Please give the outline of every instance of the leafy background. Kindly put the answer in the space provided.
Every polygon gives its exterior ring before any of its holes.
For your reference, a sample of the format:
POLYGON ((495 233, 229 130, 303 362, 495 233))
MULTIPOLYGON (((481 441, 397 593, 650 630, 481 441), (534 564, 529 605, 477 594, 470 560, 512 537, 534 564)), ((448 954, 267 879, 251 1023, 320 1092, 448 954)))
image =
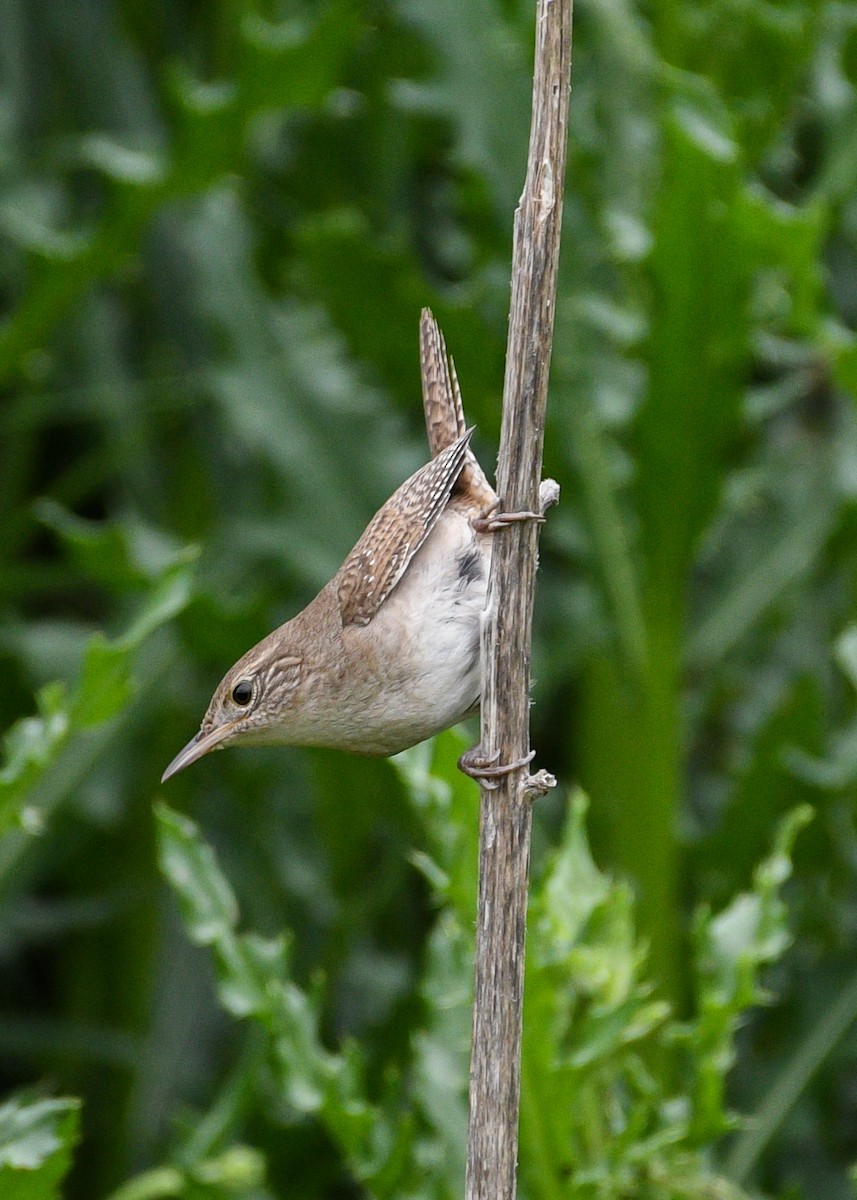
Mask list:
MULTIPOLYGON (((147 0, 9 0, 0 7, 0 556, 0 713, 8 732, 0 795, 0 1183, 3 1200, 433 1196, 461 1195, 474 886, 476 790, 453 769, 465 735, 450 734, 392 764, 300 751, 227 752, 158 787, 162 767, 195 729, 213 686, 238 654, 314 595, 393 487, 424 460, 415 341, 420 306, 432 305, 453 349, 483 462, 490 463, 498 435, 513 210, 524 177, 533 40, 531 5, 508 0, 147 0)), ((521 1194, 527 1197, 848 1197, 857 1149, 857 831, 853 806, 857 768, 857 423, 857 8, 834 0, 579 1, 576 9, 571 151, 545 459, 564 494, 542 535, 532 742, 563 785, 536 812, 521 1130, 521 1194)))

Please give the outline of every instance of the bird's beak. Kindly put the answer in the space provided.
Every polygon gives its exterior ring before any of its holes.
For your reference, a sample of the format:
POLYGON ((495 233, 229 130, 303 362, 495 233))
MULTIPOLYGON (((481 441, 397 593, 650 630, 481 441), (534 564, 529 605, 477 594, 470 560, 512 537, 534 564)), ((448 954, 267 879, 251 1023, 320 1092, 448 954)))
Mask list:
POLYGON ((183 747, 167 767, 161 778, 162 783, 221 744, 233 731, 236 723, 232 722, 216 728, 205 734, 200 732, 183 747))

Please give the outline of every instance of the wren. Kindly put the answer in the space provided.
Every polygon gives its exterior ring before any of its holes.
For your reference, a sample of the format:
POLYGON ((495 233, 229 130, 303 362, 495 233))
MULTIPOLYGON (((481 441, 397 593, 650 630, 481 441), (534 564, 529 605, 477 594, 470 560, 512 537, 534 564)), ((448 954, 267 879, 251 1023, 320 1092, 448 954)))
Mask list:
MULTIPOLYGON (((404 750, 459 722, 479 705, 481 683, 480 638, 494 531, 516 520, 541 520, 539 513, 498 513, 500 503, 471 449, 457 377, 437 323, 427 308, 421 316, 420 335, 422 394, 431 460, 403 483, 375 515, 335 576, 305 609, 263 639, 232 666, 215 691, 199 731, 166 768, 162 782, 217 747, 265 744, 328 747, 363 755, 388 756, 404 750)), ((482 760, 476 750, 463 757, 462 768, 485 779, 525 765, 525 760, 502 766, 482 760)))

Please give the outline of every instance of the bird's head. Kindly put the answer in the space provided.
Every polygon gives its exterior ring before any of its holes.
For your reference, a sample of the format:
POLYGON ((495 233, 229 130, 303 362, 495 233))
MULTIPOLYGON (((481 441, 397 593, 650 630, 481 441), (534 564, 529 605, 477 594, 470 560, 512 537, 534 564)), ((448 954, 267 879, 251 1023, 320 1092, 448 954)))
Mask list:
POLYGON ((299 691, 302 674, 302 658, 284 653, 281 644, 271 645, 273 634, 241 658, 229 671, 215 690, 198 733, 176 756, 165 770, 161 782, 165 781, 215 748, 233 744, 259 744, 288 741, 283 732, 283 725, 299 691))

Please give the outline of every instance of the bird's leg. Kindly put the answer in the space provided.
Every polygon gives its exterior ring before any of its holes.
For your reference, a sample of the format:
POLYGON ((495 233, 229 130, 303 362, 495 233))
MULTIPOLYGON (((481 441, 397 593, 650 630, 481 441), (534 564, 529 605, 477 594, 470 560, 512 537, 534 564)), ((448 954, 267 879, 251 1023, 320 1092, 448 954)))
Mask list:
MULTIPOLYGON (((529 520, 542 524, 545 520, 545 511, 559 501, 559 487, 552 479, 541 481, 539 492, 540 513, 526 511, 507 513, 497 511, 502 504, 499 497, 477 517, 471 519, 472 526, 477 533, 491 532, 514 523, 529 520)), ((458 768, 467 775, 480 781, 486 789, 492 790, 498 787, 497 779, 527 766, 535 756, 535 749, 523 757, 506 764, 499 763, 500 754, 499 750, 492 755, 486 755, 480 743, 463 754, 458 761, 458 768)), ((556 783, 546 772, 539 772, 536 778, 529 777, 529 783, 533 785, 531 795, 542 794, 556 783)))
POLYGON ((486 789, 493 790, 500 785, 495 781, 500 777, 527 766, 535 756, 536 751, 532 750, 526 756, 505 764, 499 764, 500 750, 491 755, 485 755, 480 744, 463 753, 458 761, 458 768, 468 776, 481 782, 486 789))
POLYGON ((518 512, 498 512, 502 502, 498 498, 475 518, 471 518, 471 523, 475 531, 479 533, 493 532, 497 529, 519 522, 530 520, 544 524, 546 510, 559 502, 559 487, 553 479, 546 479, 541 482, 539 490, 539 513, 526 510, 518 512))
POLYGON ((486 509, 477 517, 471 519, 471 523, 475 531, 479 533, 493 532, 496 530, 515 523, 530 520, 540 523, 544 523, 545 519, 544 515, 527 510, 516 512, 498 512, 501 502, 499 497, 490 507, 486 509))

